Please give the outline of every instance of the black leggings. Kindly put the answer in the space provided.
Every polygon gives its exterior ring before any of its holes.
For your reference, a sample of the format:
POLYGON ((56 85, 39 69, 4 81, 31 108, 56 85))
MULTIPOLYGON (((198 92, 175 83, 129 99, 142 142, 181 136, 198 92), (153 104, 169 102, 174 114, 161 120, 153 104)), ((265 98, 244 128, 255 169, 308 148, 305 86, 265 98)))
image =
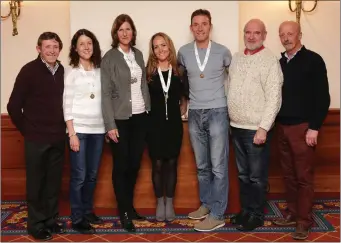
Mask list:
POLYGON ((173 158, 175 159, 159 160, 153 160, 152 163, 152 180, 154 188, 155 196, 158 198, 163 197, 165 193, 167 198, 173 198, 175 193, 175 189, 177 181, 177 158, 173 158))

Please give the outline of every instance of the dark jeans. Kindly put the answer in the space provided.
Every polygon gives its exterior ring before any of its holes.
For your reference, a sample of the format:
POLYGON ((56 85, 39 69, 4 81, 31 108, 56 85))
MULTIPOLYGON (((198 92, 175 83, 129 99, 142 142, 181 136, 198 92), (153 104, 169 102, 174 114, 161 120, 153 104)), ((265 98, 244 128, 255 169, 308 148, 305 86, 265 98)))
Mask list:
POLYGON ((77 153, 70 149, 70 161, 71 165, 70 186, 70 194, 71 218, 73 223, 79 223, 82 219, 84 214, 93 213, 93 196, 96 185, 97 175, 101 159, 104 140, 104 134, 91 134, 77 133, 80 143, 80 149, 77 153))
POLYGON ((50 144, 38 143, 31 141, 25 140, 26 179, 26 186, 28 210, 27 230, 30 234, 34 233, 43 228, 53 225, 58 214, 58 200, 62 178, 62 172, 65 150, 65 140, 59 142, 50 144))
POLYGON ((241 129, 232 127, 232 139, 235 151, 235 155, 238 169, 238 175, 240 186, 240 198, 242 210, 251 214, 263 220, 264 220, 264 208, 266 201, 266 192, 268 180, 268 173, 270 154, 270 142, 273 132, 271 129, 267 134, 267 139, 264 145, 257 145, 253 143, 253 139, 256 133, 256 130, 241 129))
POLYGON ((305 141, 305 136, 308 129, 308 123, 303 123, 298 125, 285 125, 277 124, 278 129, 279 149, 281 157, 281 165, 283 172, 287 196, 288 209, 290 213, 296 220, 298 224, 302 224, 306 228, 310 228, 312 225, 312 211, 314 192, 314 173, 313 166, 314 148, 307 145, 305 141))
POLYGON ((133 206, 134 190, 140 167, 142 156, 144 151, 147 133, 148 117, 146 113, 132 115, 128 120, 115 120, 119 134, 118 143, 110 141, 113 159, 113 164, 112 179, 119 212, 121 217, 126 211, 129 216, 132 212, 133 206))

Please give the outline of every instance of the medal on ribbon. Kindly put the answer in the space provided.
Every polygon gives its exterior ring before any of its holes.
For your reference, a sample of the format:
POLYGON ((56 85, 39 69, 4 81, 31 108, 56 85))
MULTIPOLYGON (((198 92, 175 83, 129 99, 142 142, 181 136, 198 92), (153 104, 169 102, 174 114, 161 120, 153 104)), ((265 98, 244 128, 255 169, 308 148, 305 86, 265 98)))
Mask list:
POLYGON ((166 120, 168 120, 168 109, 167 105, 168 99, 168 92, 170 87, 171 81, 172 67, 170 64, 168 72, 167 84, 165 84, 165 81, 161 71, 161 69, 162 68, 158 67, 158 72, 162 87, 164 95, 165 101, 166 116, 166 120))
POLYGON ((211 41, 209 41, 208 47, 206 53, 203 64, 201 64, 200 59, 198 52, 197 46, 195 41, 194 43, 194 47, 196 60, 198 65, 199 70, 201 71, 200 78, 204 78, 205 76, 203 72, 207 64, 210 52, 211 46, 211 41))

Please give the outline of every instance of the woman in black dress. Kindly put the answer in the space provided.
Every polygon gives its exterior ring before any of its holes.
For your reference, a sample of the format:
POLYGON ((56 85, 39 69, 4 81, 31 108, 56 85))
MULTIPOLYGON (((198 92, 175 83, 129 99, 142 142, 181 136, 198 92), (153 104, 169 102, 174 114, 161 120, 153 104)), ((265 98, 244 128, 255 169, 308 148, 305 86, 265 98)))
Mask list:
POLYGON ((150 41, 150 45, 149 56, 147 66, 147 78, 151 100, 150 125, 148 136, 148 142, 149 154, 152 161, 152 179, 155 195, 157 197, 156 220, 161 221, 167 220, 171 221, 175 219, 175 214, 173 205, 173 201, 177 177, 177 160, 179 155, 182 142, 183 128, 181 116, 186 113, 188 92, 186 91, 188 86, 182 82, 177 64, 176 52, 172 41, 165 33, 158 33, 153 35, 150 41))

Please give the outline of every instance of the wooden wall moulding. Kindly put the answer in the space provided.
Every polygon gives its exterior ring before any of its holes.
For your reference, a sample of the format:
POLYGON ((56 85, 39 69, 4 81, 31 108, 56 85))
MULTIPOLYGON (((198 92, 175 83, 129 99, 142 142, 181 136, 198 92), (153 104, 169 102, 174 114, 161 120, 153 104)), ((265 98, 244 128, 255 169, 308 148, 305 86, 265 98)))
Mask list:
MULTIPOLYGON (((340 192, 340 109, 330 109, 329 113, 321 130, 316 151, 315 172, 315 192, 340 192)), ((24 142, 23 138, 12 123, 7 114, 1 114, 1 164, 2 168, 1 181, 1 197, 3 200, 10 199, 15 199, 20 200, 25 199, 25 173, 24 150, 24 142)), ((188 131, 188 122, 183 122, 184 132, 183 143, 179 159, 177 188, 176 191, 175 206, 181 208, 194 208, 199 205, 198 188, 195 161, 193 151, 190 143, 188 131)), ((98 207, 116 207, 115 198, 111 180, 112 160, 109 146, 105 145, 98 178, 98 182, 95 193, 95 205, 98 207)), ((151 166, 147 149, 144 154, 135 194, 135 206, 139 208, 151 208, 155 207, 155 200, 151 180, 151 166)), ((284 193, 284 188, 276 143, 276 134, 272 142, 271 160, 269 174, 270 193, 284 193)), ((230 144, 229 169, 229 202, 228 211, 236 213, 239 209, 239 189, 236 165, 232 146, 230 144)), ((61 196, 61 200, 68 200, 69 196, 69 177, 70 173, 69 160, 69 155, 67 151, 65 160, 61 196)))

